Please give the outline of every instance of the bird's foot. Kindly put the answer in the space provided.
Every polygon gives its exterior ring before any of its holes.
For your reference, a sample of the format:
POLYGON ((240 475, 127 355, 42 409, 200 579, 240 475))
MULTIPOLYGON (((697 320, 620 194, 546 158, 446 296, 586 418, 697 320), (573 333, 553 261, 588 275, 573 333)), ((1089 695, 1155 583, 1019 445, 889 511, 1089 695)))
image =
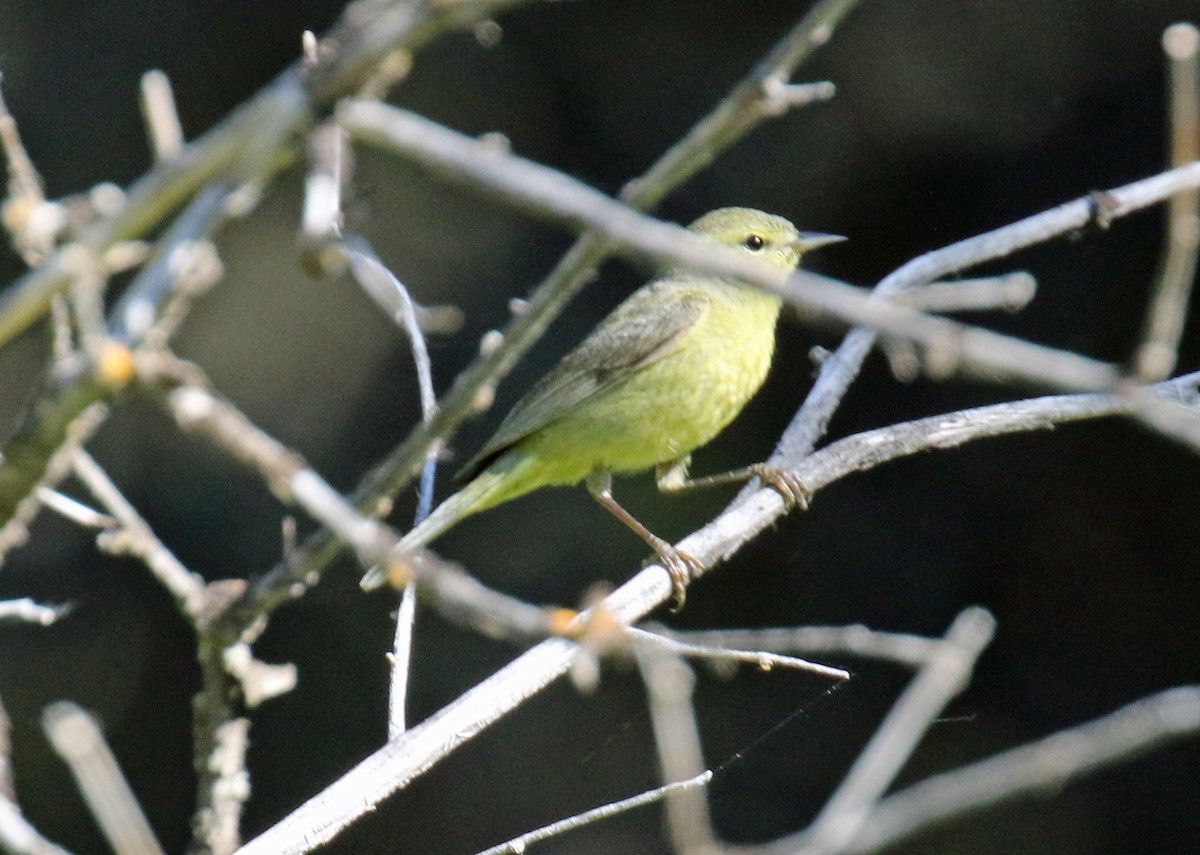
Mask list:
POLYGON ((671 612, 679 612, 685 604, 687 585, 703 571, 703 563, 656 536, 651 544, 657 554, 657 559, 667 571, 671 579, 673 601, 671 612))
POLYGON ((800 478, 790 471, 765 464, 759 464, 751 468, 754 474, 764 483, 776 490, 783 497, 785 504, 785 510, 789 511, 793 509, 807 510, 814 492, 800 478))

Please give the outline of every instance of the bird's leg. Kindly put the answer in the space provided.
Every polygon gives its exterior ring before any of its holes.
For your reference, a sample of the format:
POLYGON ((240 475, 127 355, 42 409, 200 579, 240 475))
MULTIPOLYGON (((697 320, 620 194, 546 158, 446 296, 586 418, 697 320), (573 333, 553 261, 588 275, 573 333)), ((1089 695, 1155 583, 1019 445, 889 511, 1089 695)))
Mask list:
POLYGON ((668 493, 735 483, 743 483, 753 478, 758 478, 781 494, 788 509, 794 508, 807 509, 812 495, 811 489, 799 478, 790 471, 761 463, 722 473, 696 478, 688 478, 687 473, 690 456, 658 465, 656 469, 656 482, 660 491, 668 493))
POLYGON ((612 493, 612 474, 606 470, 596 469, 587 477, 587 487, 592 496, 618 519, 642 538, 655 552, 670 576, 674 600, 673 611, 678 611, 684 606, 687 585, 695 574, 702 570, 702 565, 695 559, 654 534, 635 518, 616 501, 612 493))

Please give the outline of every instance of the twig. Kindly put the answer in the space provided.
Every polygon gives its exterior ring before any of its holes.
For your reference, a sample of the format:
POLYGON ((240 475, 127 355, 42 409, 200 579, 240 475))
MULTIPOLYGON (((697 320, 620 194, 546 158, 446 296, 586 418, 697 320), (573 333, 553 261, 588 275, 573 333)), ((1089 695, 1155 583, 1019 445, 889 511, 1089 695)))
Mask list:
POLYGON ((10 234, 14 245, 24 261, 31 266, 40 265, 53 252, 59 236, 67 224, 67 215, 62 204, 46 201, 41 179, 24 147, 15 121, 0 93, 0 147, 3 151, 9 177, 6 196, 2 209, 3 228, 10 234))
POLYGON ((333 122, 326 122, 312 130, 307 140, 308 166, 305 179, 304 203, 300 233, 301 255, 309 272, 320 275, 335 272, 345 267, 346 257, 344 248, 340 245, 343 223, 343 195, 351 170, 351 150, 345 137, 345 132, 333 122))
POLYGON ((43 837, 28 821, 14 802, 5 797, 0 796, 0 849, 11 855, 70 855, 67 851, 43 837))
POLYGON ((15 788, 12 771, 12 754, 11 721, 2 702, 0 702, 0 798, 9 801, 15 800, 15 788))
MULTIPOLYGON (((69 473, 73 455, 107 418, 107 407, 100 401, 109 390, 100 382, 76 383, 69 377, 36 401, 32 411, 5 446, 3 460, 0 464, 0 563, 10 550, 24 543, 28 535, 28 526, 41 506, 41 488, 51 488, 69 473)), ((57 378, 51 378, 51 387, 55 386, 57 378)))
POLYGON ((938 282, 912 287, 897 294, 894 299, 899 303, 913 306, 927 312, 943 313, 1002 310, 1014 312, 1026 307, 1036 294, 1036 279, 1025 270, 999 276, 938 282))
MULTIPOLYGON (((51 625, 70 610, 70 606, 49 606, 40 604, 29 598, 22 598, 11 600, 0 600, 0 621, 7 621, 35 623, 45 626, 51 625)), ((3 766, 3 759, 0 757, 0 766, 3 766)))
POLYGON ((841 851, 849 853, 877 852, 931 826, 1007 801, 1031 795, 1051 795, 1076 778, 1115 763, 1127 761, 1147 751, 1200 733, 1200 687, 1186 686, 1167 690, 1137 701, 1103 717, 963 767, 925 779, 880 801, 871 813, 869 820, 841 851))
MULTIPOLYGON (((1193 163, 1119 188, 1075 200, 992 231, 953 244, 918 257, 897 269, 878 284, 872 293, 877 297, 891 297, 911 287, 933 281, 979 263, 1007 256, 1018 250, 1082 228, 1102 215, 1106 222, 1200 185, 1200 163, 1193 163)), ((812 450, 823 435, 832 416, 878 337, 877 329, 857 327, 849 332, 835 353, 822 363, 818 378, 769 459, 768 465, 783 466, 801 459, 812 450)), ((739 498, 746 496, 754 485, 749 485, 739 498)))
MULTIPOLYGON (((437 407, 432 378, 432 368, 425 339, 420 327, 414 303, 404 285, 378 260, 364 238, 356 237, 345 244, 351 270, 364 289, 375 295, 377 302, 391 308, 393 319, 405 329, 410 341, 418 381, 423 423, 428 424, 436 415, 437 407)), ((404 588, 397 618, 391 661, 391 689, 389 697, 389 739, 396 739, 406 728, 406 706, 416 612, 416 587, 411 581, 404 588)), ((427 455, 415 523, 421 522, 430 510, 439 449, 433 447, 427 455)))
POLYGON ((602 820, 670 797, 676 793, 706 786, 713 776, 710 770, 690 779, 674 782, 627 799, 621 800, 536 829, 503 844, 481 851, 476 855, 523 855, 530 845, 552 837, 560 835, 596 821, 602 820))
POLYGON ((4 706, 0 703, 0 849, 10 855, 69 855, 64 850, 43 837, 23 815, 17 803, 11 765, 11 723, 4 706))
MULTIPOLYGON (((805 671, 836 680, 847 680, 852 675, 846 670, 760 649, 737 648, 721 644, 708 644, 681 638, 681 634, 663 633, 643 628, 629 627, 628 632, 637 643, 649 646, 658 646, 680 657, 712 660, 718 663, 742 663, 755 665, 763 670, 778 668, 805 671)), ((717 632, 707 634, 710 638, 722 634, 717 632)))
POLYGON ((117 855, 162 855, 162 850, 104 738, 100 728, 92 717, 75 703, 60 701, 47 707, 43 715, 43 725, 48 738, 55 750, 68 766, 96 820, 117 855))
POLYGON ((177 157, 184 144, 184 135, 176 107, 170 80, 163 71, 156 69, 143 74, 140 84, 141 94, 141 106, 151 148, 156 160, 165 161, 177 157))
MULTIPOLYGON (((178 295, 193 296, 201 293, 213 284, 221 273, 219 263, 206 262, 204 247, 211 247, 209 241, 219 230, 229 212, 229 204, 236 187, 226 181, 209 185, 190 202, 159 241, 153 259, 134 279, 110 312, 109 328, 111 337, 132 347, 140 345, 162 319, 164 307, 171 298, 178 295)), ((161 344, 165 336, 161 336, 156 344, 161 344)))
MULTIPOLYGON (((699 729, 693 704, 695 674, 679 654, 662 645, 635 638, 633 649, 646 690, 662 779, 669 781, 686 779, 702 774, 705 767, 699 729)), ((666 811, 667 826, 674 850, 682 855, 713 852, 717 845, 705 790, 688 788, 667 798, 666 811)))
MULTIPOLYGON (((894 425, 846 437, 811 454, 788 470, 813 493, 853 472, 867 471, 885 462, 925 451, 947 449, 984 438, 1044 429, 1075 421, 1133 413, 1138 404, 1128 395, 1087 394, 1043 397, 965 410, 894 425)), ((685 552, 705 562, 705 567, 730 555, 778 518, 784 509, 784 501, 776 489, 759 487, 730 504, 714 521, 678 544, 685 552)), ((1172 399, 1193 406, 1197 401, 1195 387, 1200 381, 1200 372, 1144 389, 1166 401, 1172 399)))
MULTIPOLYGON (((541 643, 372 755, 240 850, 243 855, 283 855, 306 852, 327 841, 384 798, 408 784, 433 765, 569 670, 579 650, 565 639, 551 638, 541 643)), ((1050 397, 969 410, 873 431, 843 440, 806 459, 794 472, 806 485, 824 485, 849 473, 922 450, 956 446, 974 439, 1043 428, 1064 422, 1127 413, 1133 405, 1127 397, 1115 395, 1078 395, 1050 397)), ((771 524, 785 509, 779 492, 765 487, 678 544, 699 561, 712 562, 732 555, 751 537, 771 524)), ((671 582, 665 569, 652 564, 608 596, 598 608, 619 622, 634 623, 671 596, 671 582)), ((1189 383, 1200 382, 1200 374, 1152 387, 1160 394, 1183 394, 1189 383)))
POLYGON ((202 803, 197 813, 198 826, 194 837, 214 855, 226 855, 236 850, 241 840, 240 824, 244 805, 250 794, 250 783, 245 764, 245 758, 249 742, 249 719, 239 717, 226 720, 217 727, 211 738, 213 749, 206 759, 205 777, 209 782, 211 797, 202 803))
POLYGON ((881 797, 910 756, 930 725, 950 700, 965 688, 978 657, 992 638, 995 622, 991 615, 980 607, 961 612, 946 633, 940 650, 924 664, 889 712, 840 785, 808 830, 797 837, 778 842, 770 848, 779 852, 830 853, 839 851, 867 822, 871 808, 881 797))
POLYGON ((648 629, 656 635, 692 645, 722 649, 767 650, 778 652, 801 652, 813 654, 847 654, 859 657, 894 662, 916 668, 925 663, 941 644, 940 639, 901 633, 882 632, 859 625, 831 627, 787 627, 756 629, 728 629, 701 631, 676 631, 660 625, 647 625, 648 629))
MULTIPOLYGON (((1200 252, 1200 191, 1194 189, 1172 196, 1167 211, 1166 244, 1147 315, 1142 343, 1135 356, 1135 371, 1139 380, 1149 383, 1167 377, 1176 365, 1178 348, 1196 275, 1197 257, 1200 252)), ((1170 84, 1171 166, 1178 166, 1200 159, 1200 30, 1190 23, 1178 23, 1167 28, 1163 35, 1163 47, 1168 59, 1170 84)))
POLYGON ((117 522, 112 516, 103 513, 56 490, 44 487, 37 489, 37 496, 42 505, 52 511, 84 528, 91 529, 109 529, 116 526, 117 522))

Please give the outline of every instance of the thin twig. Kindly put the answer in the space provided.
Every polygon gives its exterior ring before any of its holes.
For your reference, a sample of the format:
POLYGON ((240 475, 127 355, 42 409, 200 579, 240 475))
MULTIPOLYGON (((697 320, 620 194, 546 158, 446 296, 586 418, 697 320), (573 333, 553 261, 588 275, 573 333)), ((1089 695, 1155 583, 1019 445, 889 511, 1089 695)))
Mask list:
POLYGON ((17 125, 0 92, 0 148, 3 152, 9 178, 2 213, 3 228, 10 234, 14 245, 24 261, 31 266, 41 265, 54 250, 60 235, 67 225, 67 214, 62 204, 46 200, 41 179, 21 140, 17 125))
POLYGON ((0 703, 0 849, 10 855, 69 855, 65 851, 42 836, 23 815, 17 803, 11 763, 11 722, 2 703, 0 703))
POLYGON ((70 855, 67 851, 43 837, 23 815, 16 803, 7 798, 0 796, 0 849, 11 855, 70 855))
MULTIPOLYGON (((991 231, 917 257, 894 271, 877 285, 872 294, 878 298, 894 296, 909 288, 945 277, 978 263, 1004 257, 1026 247, 1081 229, 1101 216, 1107 222, 1200 185, 1200 163, 1193 163, 1125 186, 1072 201, 991 231)), ((834 354, 823 361, 816 381, 768 461, 769 465, 784 466, 804 458, 823 436, 831 418, 879 335, 878 329, 859 326, 849 332, 834 354)), ((755 487, 749 484, 739 500, 755 487)))
MULTIPOLYGON (((70 606, 51 606, 40 604, 29 598, 22 598, 10 600, 0 600, 0 621, 6 621, 35 623, 45 626, 51 625, 70 610, 70 606)), ((0 760, 0 766, 4 762, 0 760)))
POLYGON ((999 276, 936 282, 912 287, 896 295, 895 301, 930 312, 941 313, 1003 310, 1011 312, 1018 311, 1026 307, 1036 294, 1036 279, 1025 270, 999 276))
POLYGON ((43 506, 82 527, 89 529, 110 529, 116 526, 117 522, 112 516, 103 513, 54 489, 43 487, 38 489, 37 495, 43 506))
MULTIPOLYGON (((134 376, 134 358, 129 346, 138 344, 152 330, 162 304, 178 281, 197 283, 186 275, 196 269, 189 265, 180 266, 181 253, 186 256, 224 222, 230 187, 217 184, 196 197, 164 236, 157 260, 139 274, 111 313, 109 326, 118 341, 111 341, 97 330, 93 337, 105 337, 103 342, 92 342, 88 360, 78 356, 62 361, 48 374, 33 406, 25 413, 15 433, 6 441, 0 466, 0 524, 11 536, 0 531, 0 557, 12 544, 21 542, 22 531, 37 510, 36 487, 56 484, 54 460, 71 458, 63 449, 95 430, 106 418, 103 404, 114 398, 134 376)), ((90 258, 81 243, 55 255, 63 268, 90 258)))
POLYGON ((229 855, 240 845, 243 808, 250 795, 250 784, 245 762, 245 758, 249 743, 249 719, 239 717, 229 719, 218 725, 212 737, 213 749, 206 758, 206 779, 212 778, 209 787, 213 795, 197 811, 198 828, 194 832, 196 838, 214 855, 229 855))
MULTIPOLYGON (((392 317, 406 332, 410 341, 418 381, 423 423, 429 424, 436 415, 438 409, 432 379, 432 369, 427 346, 417 315, 415 305, 406 287, 376 256, 365 239, 357 236, 344 243, 344 250, 350 259, 350 268, 356 280, 382 306, 390 310, 392 317)), ((397 612, 397 622, 390 664, 392 673, 389 706, 389 738, 395 739, 406 729, 405 714, 416 612, 416 589, 411 581, 404 588, 400 607, 397 612)), ((415 523, 422 522, 432 505, 432 494, 438 456, 436 447, 427 455, 415 523)))
POLYGON ((802 652, 812 654, 846 654, 858 657, 894 662, 911 667, 920 667, 941 645, 940 639, 901 633, 884 632, 870 629, 862 625, 839 626, 787 627, 756 629, 727 629, 700 631, 677 631, 657 624, 644 627, 657 635, 691 645, 721 649, 766 650, 777 652, 802 652))
POLYGON ((46 708, 43 715, 43 726, 54 749, 68 766, 105 837, 117 855, 162 855, 162 850, 101 732, 95 720, 75 703, 59 701, 46 708))
POLYGON ((12 771, 12 723, 2 702, 0 702, 0 799, 11 801, 15 800, 15 786, 12 771))
MULTIPOLYGON (((259 473, 279 499, 297 505, 354 550, 364 567, 387 563, 400 538, 400 533, 383 523, 364 515, 292 451, 261 430, 231 404, 198 383, 195 369, 164 359, 157 374, 146 374, 144 379, 162 393, 162 403, 184 430, 201 434, 259 473)), ((460 573, 428 551, 405 557, 418 582, 428 586, 435 602, 460 619, 466 618, 486 632, 493 633, 498 625, 504 635, 522 636, 533 627, 548 628, 548 621, 541 611, 465 580, 460 573)), ((238 634, 243 638, 253 637, 253 631, 238 634)), ((214 636, 227 637, 218 628, 214 636)))
POLYGON ((712 777, 712 771, 706 771, 691 779, 674 782, 632 797, 599 807, 526 833, 505 843, 481 851, 476 855, 523 855, 530 845, 552 837, 560 835, 594 822, 612 817, 636 808, 655 803, 676 793, 706 786, 712 777))
MULTIPOLYGON (((734 144, 765 119, 779 115, 784 110, 797 105, 778 98, 787 90, 782 89, 797 68, 832 38, 835 28, 862 0, 823 0, 813 6, 751 71, 711 112, 700 120, 683 138, 664 153, 644 175, 628 183, 621 193, 622 201, 639 210, 647 210, 734 144)), ((817 93, 821 99, 834 96, 833 86, 823 83, 817 93)))
POLYGON ((184 135, 176 107, 174 96, 169 78, 163 71, 156 69, 143 74, 140 82, 142 111, 152 152, 157 161, 167 161, 177 156, 184 146, 184 135))
MULTIPOLYGON (((712 660, 718 663, 737 663, 752 664, 764 670, 779 668, 804 671, 837 680, 849 680, 851 675, 846 670, 761 649, 739 648, 722 645, 706 644, 681 638, 679 634, 660 634, 652 630, 631 627, 627 630, 633 639, 643 645, 657 645, 680 657, 712 660)), ((710 632, 710 636, 720 634, 710 632)))
POLYGON ((207 245, 223 224, 228 212, 229 199, 236 189, 231 183, 221 182, 206 187, 183 210, 157 244, 154 257, 134 279, 110 312, 109 329, 112 337, 132 347, 138 346, 161 320, 165 304, 179 292, 189 296, 201 293, 214 282, 212 265, 197 265, 193 259, 198 247, 207 245))
MULTIPOLYGON (((1153 382, 1167 377, 1174 368, 1196 274, 1200 243, 1200 191, 1193 189, 1173 196, 1168 204, 1166 223, 1166 243, 1148 310, 1143 337, 1135 358, 1135 373, 1141 382, 1153 382)), ((1170 86, 1171 166, 1179 166, 1200 159, 1200 30, 1190 23, 1179 23, 1167 28, 1163 35, 1163 48, 1168 60, 1170 86)))

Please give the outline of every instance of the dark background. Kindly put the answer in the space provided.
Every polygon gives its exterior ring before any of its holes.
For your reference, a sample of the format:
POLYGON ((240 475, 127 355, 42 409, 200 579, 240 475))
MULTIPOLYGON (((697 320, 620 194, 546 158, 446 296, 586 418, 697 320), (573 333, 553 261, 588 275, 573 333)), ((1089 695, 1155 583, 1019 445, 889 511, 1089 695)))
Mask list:
MULTIPOLYGON (((970 689, 948 708, 902 776, 912 781, 1105 713, 1148 693, 1200 678, 1197 640, 1200 461, 1128 422, 1110 421, 997 440, 899 462, 835 485, 693 589, 677 627, 863 623, 880 629, 940 634, 961 608, 982 603, 1000 625, 970 689)), ((766 125, 664 203, 660 214, 683 222, 723 204, 756 206, 852 239, 813 258, 814 268, 867 286, 916 254, 1162 168, 1166 149, 1162 29, 1199 9, 1192 1, 866 0, 798 79, 836 81, 839 97, 766 125)), ((443 38, 422 53, 393 100, 469 133, 502 131, 519 151, 611 192, 650 163, 721 97, 793 22, 807 4, 741 0, 657 0, 653 2, 536 4, 504 17, 501 43, 485 49, 469 33, 443 38)), ((45 704, 66 697, 96 712, 167 850, 184 848, 193 803, 189 698, 198 685, 191 633, 140 564, 96 555, 86 534, 46 512, 0 574, 0 596, 73 603, 73 613, 50 629, 0 625, 0 694, 14 722, 14 765, 22 807, 43 832, 77 852, 106 852, 61 763, 47 750, 38 719, 45 704)), ((52 196, 138 177, 150 160, 135 102, 138 75, 155 66, 171 75, 187 133, 199 135, 296 57, 302 29, 329 26, 338 2, 81 3, 8 0, 0 13, 0 62, 7 99, 52 196)), ((243 411, 345 490, 420 417, 404 339, 350 282, 307 279, 295 257, 299 173, 275 183, 259 210, 220 241, 228 278, 197 307, 176 342, 243 411)), ((637 675, 614 666, 590 697, 559 684, 476 740, 331 844, 327 852, 468 853, 559 817, 653 786, 658 775, 637 675)), ((246 835, 255 835, 383 742, 390 598, 359 593, 357 569, 344 559, 306 599, 280 611, 256 652, 299 665, 299 689, 254 711, 246 835)), ((847 660, 857 679, 832 695, 809 676, 744 672, 727 681, 702 672, 697 695, 719 832, 734 841, 765 840, 805 826, 834 787, 907 678, 899 668, 847 660)), ((424 303, 457 303, 468 313, 464 332, 431 342, 439 389, 473 358, 480 334, 505 322, 509 297, 528 293, 570 241, 567 233, 363 151, 350 218, 424 303)), ((278 558, 281 509, 255 476, 175 428, 148 401, 126 399, 91 448, 169 546, 206 579, 255 576, 278 558)), ((1195 852, 1200 838, 1200 753, 1194 740, 922 836, 895 851, 953 853, 1195 852)), ((1041 290, 1027 312, 979 319, 995 328, 1121 363, 1134 351, 1163 236, 1161 209, 990 267, 1033 271, 1041 290)), ((439 544, 489 583, 535 602, 574 604, 592 582, 630 577, 646 550, 578 491, 547 491, 466 522, 439 544)), ((785 321, 771 380, 741 419, 695 461, 701 473, 764 458, 808 388, 810 346, 839 340, 785 321)), ((876 355, 832 424, 834 435, 1033 392, 957 382, 897 384, 876 355)), ((424 612, 419 619, 411 719, 419 721, 515 655, 424 612)), ((499 391, 505 406, 646 275, 614 261, 499 391)), ((725 494, 659 498, 643 477, 617 485, 632 511, 673 540, 702 524, 727 500, 725 494)), ((538 852, 666 852, 656 808, 587 828, 538 852)), ((48 348, 41 328, 0 352, 0 421, 14 426, 48 348)), ((468 457, 496 424, 496 412, 464 428, 454 448, 468 457)), ((1189 323, 1180 370, 1200 368, 1200 328, 1189 323)), ((19 260, 0 253, 0 282, 20 276, 19 260)), ((407 526, 413 499, 402 495, 394 522, 407 526)))

